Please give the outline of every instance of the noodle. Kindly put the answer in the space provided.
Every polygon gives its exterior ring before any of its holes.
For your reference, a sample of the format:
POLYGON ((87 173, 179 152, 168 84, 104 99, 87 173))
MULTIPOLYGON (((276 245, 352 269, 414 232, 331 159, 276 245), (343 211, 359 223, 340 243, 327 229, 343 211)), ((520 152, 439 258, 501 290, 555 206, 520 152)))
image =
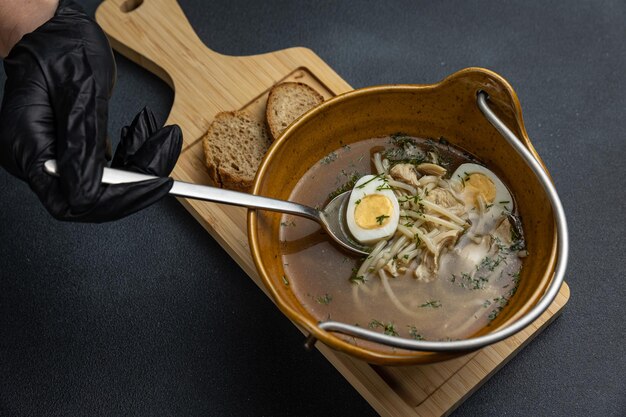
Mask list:
POLYGON ((385 291, 391 300, 398 309, 409 315, 415 315, 417 312, 412 311, 404 306, 401 301, 397 298, 390 285, 389 284, 387 275, 384 270, 380 270, 379 275, 383 284, 385 291))
POLYGON ((385 173, 385 170, 382 163, 380 153, 375 153, 374 156, 374 164, 378 175, 385 173))
POLYGON ((451 220, 460 225, 464 225, 468 223, 467 222, 445 208, 438 205, 429 201, 424 199, 420 202, 425 207, 431 210, 443 215, 447 217, 451 220))
POLYGON ((447 227, 449 229, 459 230, 463 230, 463 227, 462 227, 457 224, 448 221, 428 214, 424 214, 423 216, 425 220, 437 224, 447 227))
POLYGON ((412 195, 416 195, 418 190, 414 187, 408 184, 401 182, 393 180, 389 180, 388 183, 391 187, 398 188, 400 188, 407 191, 412 195))
POLYGON ((356 275, 364 277, 364 279, 369 275, 368 270, 370 266, 373 262, 377 260, 378 255, 386 245, 388 243, 382 239, 380 242, 378 242, 370 254, 362 264, 358 270, 356 275))

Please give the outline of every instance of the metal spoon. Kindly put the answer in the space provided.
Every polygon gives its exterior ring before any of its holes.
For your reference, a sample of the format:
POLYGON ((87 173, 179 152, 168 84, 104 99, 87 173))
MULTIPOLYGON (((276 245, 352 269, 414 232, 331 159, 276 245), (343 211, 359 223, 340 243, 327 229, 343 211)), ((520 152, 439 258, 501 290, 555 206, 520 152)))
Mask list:
MULTIPOLYGON (((346 191, 333 199, 321 210, 296 203, 208 186, 195 184, 175 180, 169 194, 176 196, 265 210, 286 213, 307 218, 320 224, 327 234, 341 246, 346 249, 361 255, 367 255, 372 248, 359 244, 350 234, 347 227, 345 217, 346 209, 351 191, 346 191)), ((104 168, 102 183, 109 184, 125 183, 149 180, 158 178, 153 176, 110 168, 104 168)), ((58 175, 56 160, 47 160, 44 165, 44 170, 51 175, 58 175)))

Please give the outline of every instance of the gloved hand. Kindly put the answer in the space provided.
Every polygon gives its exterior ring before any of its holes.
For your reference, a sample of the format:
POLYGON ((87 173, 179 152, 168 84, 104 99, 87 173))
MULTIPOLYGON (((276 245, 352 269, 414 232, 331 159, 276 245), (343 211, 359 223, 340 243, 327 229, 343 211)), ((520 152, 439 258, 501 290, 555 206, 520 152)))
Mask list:
MULTIPOLYGON (((106 163, 108 104, 115 77, 115 63, 108 41, 100 27, 71 2, 62 0, 53 18, 31 33, 24 36, 12 49, 4 62, 7 78, 0 116, 0 162, 9 172, 28 183, 50 213, 57 219, 73 221, 100 222, 118 219, 148 206, 167 194, 172 185, 172 179, 166 178, 125 184, 109 185, 101 184, 102 172, 106 163), (59 178, 44 173, 43 164, 50 159, 57 159, 59 178)), ((122 132, 122 138, 113 162, 115 167, 163 177, 170 175, 182 147, 182 134, 177 125, 158 129, 153 114, 145 109, 122 132)))

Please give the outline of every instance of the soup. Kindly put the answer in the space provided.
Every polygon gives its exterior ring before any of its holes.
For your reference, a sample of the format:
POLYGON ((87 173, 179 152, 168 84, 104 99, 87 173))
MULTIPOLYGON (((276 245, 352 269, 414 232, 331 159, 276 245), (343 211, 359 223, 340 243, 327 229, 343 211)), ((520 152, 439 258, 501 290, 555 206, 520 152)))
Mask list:
POLYGON ((397 134, 389 137, 368 139, 337 149, 315 164, 300 180, 290 196, 290 200, 321 208, 338 194, 353 189, 347 209, 348 225, 355 239, 372 247, 370 255, 364 258, 342 251, 326 237, 315 223, 289 215, 282 215, 280 237, 285 275, 283 279, 303 305, 320 321, 335 320, 376 330, 386 334, 422 340, 453 340, 467 338, 489 324, 507 304, 516 291, 523 257, 527 255, 522 232, 512 196, 500 179, 471 155, 441 139, 437 141, 397 134))

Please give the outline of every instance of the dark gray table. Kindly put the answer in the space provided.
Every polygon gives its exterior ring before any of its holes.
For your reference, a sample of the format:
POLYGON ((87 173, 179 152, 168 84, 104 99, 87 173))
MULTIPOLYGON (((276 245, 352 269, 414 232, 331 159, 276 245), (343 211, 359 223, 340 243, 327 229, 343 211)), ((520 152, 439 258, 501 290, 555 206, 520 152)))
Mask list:
MULTIPOLYGON (((484 66, 506 76, 520 97, 529 134, 553 176, 570 221, 572 251, 567 279, 573 294, 564 314, 457 410, 454 416, 499 415, 626 416, 625 359, 626 276, 625 241, 626 81, 626 2, 530 2, 510 6, 499 2, 301 2, 263 2, 182 0, 182 5, 201 38, 215 51, 236 55, 252 54, 300 45, 312 48, 354 87, 386 83, 432 83, 465 66, 484 66)), ((301 335, 188 213, 172 198, 117 223, 98 225, 62 224, 50 218, 26 185, 0 171, 0 414, 9 416, 74 415, 266 415, 270 416, 375 415, 374 411, 320 354, 303 352, 301 335)), ((163 121, 173 100, 172 92, 158 79, 118 55, 118 84, 111 104, 110 131, 112 137, 147 103, 163 121)), ((98 0, 81 2, 92 15, 98 0)))

